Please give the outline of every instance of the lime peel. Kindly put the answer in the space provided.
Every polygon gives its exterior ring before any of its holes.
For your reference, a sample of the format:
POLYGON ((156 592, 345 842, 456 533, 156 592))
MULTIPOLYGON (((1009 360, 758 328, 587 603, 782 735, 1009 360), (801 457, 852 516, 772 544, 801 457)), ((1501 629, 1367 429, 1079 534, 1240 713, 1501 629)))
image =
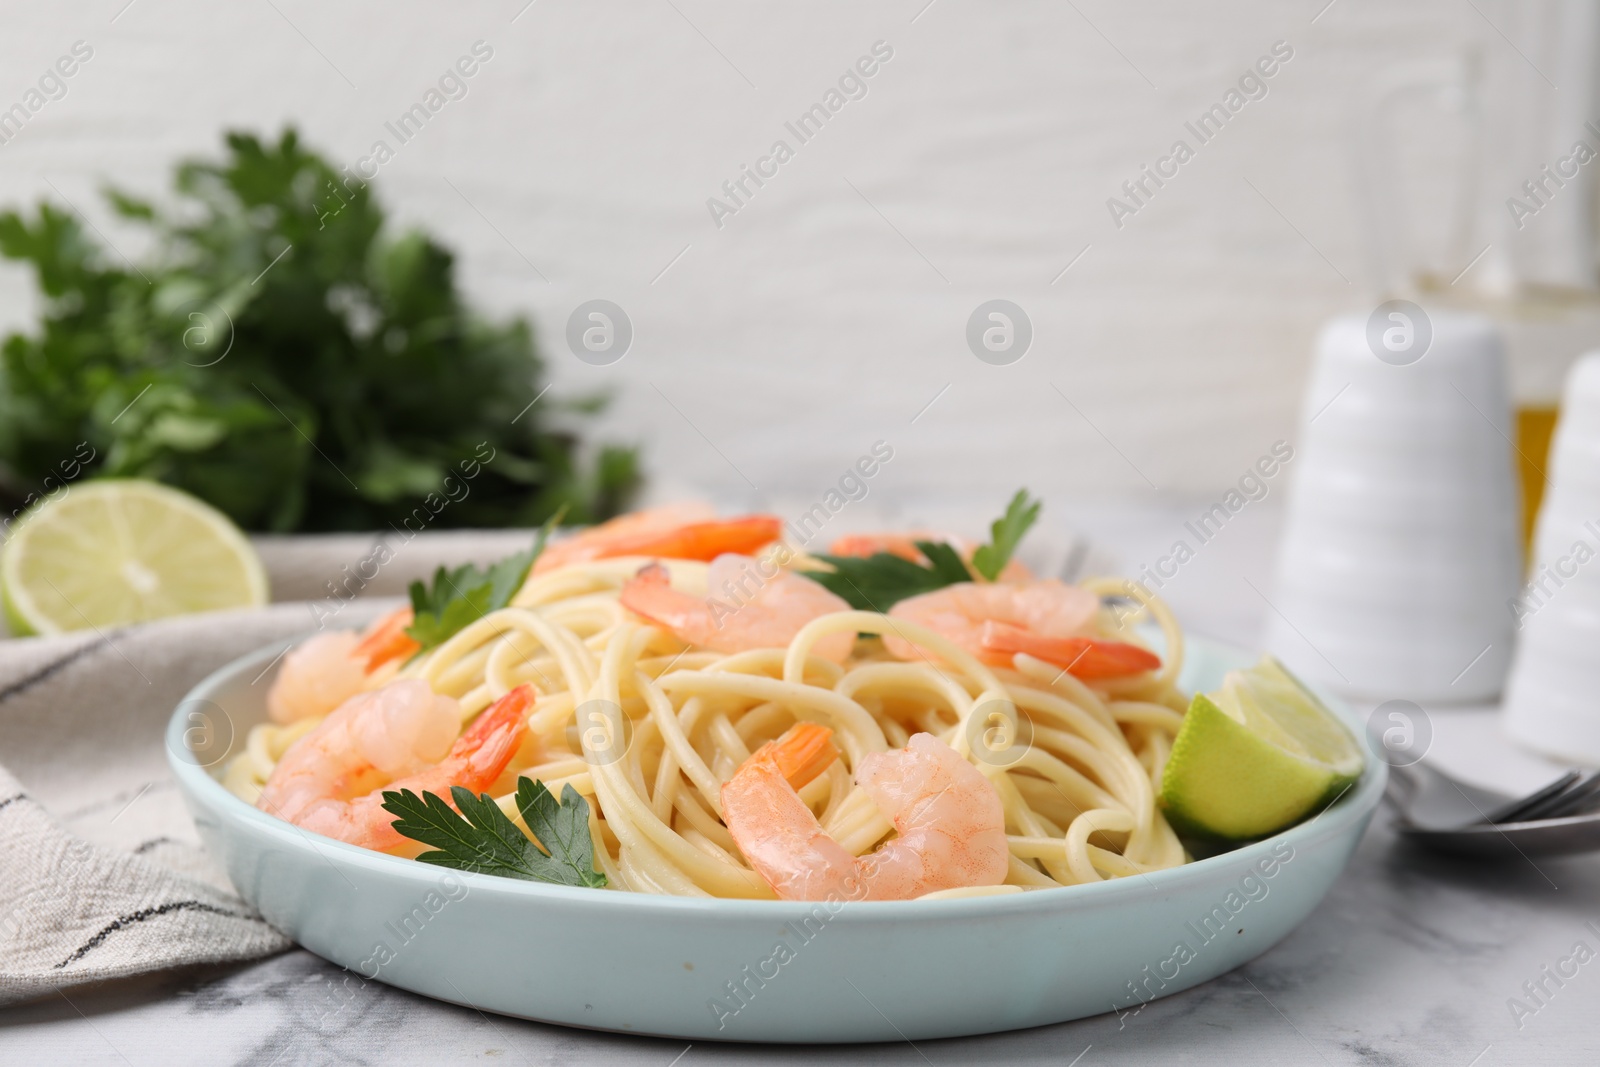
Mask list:
POLYGON ((1268 656, 1252 669, 1229 672, 1218 691, 1195 695, 1162 773, 1160 803, 1170 822, 1182 832, 1232 839, 1247 839, 1269 835, 1302 819, 1332 802, 1360 778, 1364 764, 1363 752, 1352 735, 1326 705, 1275 660, 1268 656))

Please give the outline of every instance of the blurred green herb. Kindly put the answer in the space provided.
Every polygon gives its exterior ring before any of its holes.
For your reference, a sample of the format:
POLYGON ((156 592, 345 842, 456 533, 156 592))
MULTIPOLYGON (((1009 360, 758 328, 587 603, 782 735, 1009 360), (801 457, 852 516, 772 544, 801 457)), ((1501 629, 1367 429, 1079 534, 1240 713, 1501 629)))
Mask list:
POLYGON ((441 566, 436 571, 431 588, 420 581, 414 581, 408 586, 414 620, 405 633, 420 644, 419 653, 438 646, 476 620, 507 605, 522 586, 533 564, 542 552, 555 522, 561 517, 559 513, 538 532, 532 547, 497 562, 482 571, 470 563, 451 570, 441 566))
POLYGON ((926 562, 914 562, 888 552, 879 552, 867 557, 817 556, 833 568, 832 572, 808 571, 804 574, 841 597, 857 610, 885 611, 903 599, 973 580, 973 571, 988 581, 995 581, 1010 560, 1018 544, 1037 518, 1043 502, 1031 499, 1025 489, 1017 491, 1002 517, 991 524, 991 542, 977 548, 973 555, 971 572, 949 543, 921 541, 914 542, 926 562))
POLYGON ((580 465, 573 424, 600 402, 538 403, 542 366, 525 320, 489 321, 469 310, 456 287, 453 254, 421 232, 391 233, 368 184, 341 175, 287 130, 275 144, 241 132, 228 135, 225 159, 182 163, 175 172, 176 205, 168 209, 112 189, 109 204, 129 225, 144 230, 149 251, 134 262, 107 252, 72 212, 45 202, 33 216, 0 212, 0 254, 33 267, 44 307, 37 332, 9 335, 0 358, 0 504, 15 504, 86 441, 99 457, 87 467, 91 475, 151 477, 196 493, 251 530, 375 530, 417 516, 439 526, 537 525, 565 504, 572 522, 599 520, 623 508, 638 478, 633 450, 602 446, 592 464, 580 465))
POLYGON ((811 578, 848 602, 853 609, 884 612, 901 600, 973 579, 956 551, 946 543, 919 541, 915 545, 929 562, 924 565, 887 552, 879 552, 867 557, 818 556, 834 568, 831 573, 818 570, 804 572, 806 577, 811 578))
POLYGON ((989 544, 981 546, 974 552, 972 563, 975 570, 989 581, 995 581, 1008 563, 1022 538, 1037 519, 1042 507, 1042 501, 1030 499, 1027 489, 1021 489, 1012 498, 1002 518, 991 524, 991 540, 989 544))

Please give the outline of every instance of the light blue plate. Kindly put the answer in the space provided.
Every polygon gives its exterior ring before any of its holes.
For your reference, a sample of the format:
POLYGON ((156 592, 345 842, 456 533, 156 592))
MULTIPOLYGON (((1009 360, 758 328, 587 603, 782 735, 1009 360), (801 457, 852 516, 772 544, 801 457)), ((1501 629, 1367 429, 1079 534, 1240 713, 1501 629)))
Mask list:
MULTIPOLYGON (((174 713, 167 736, 170 763, 206 845, 222 860, 240 894, 271 922, 309 950, 363 977, 478 1009, 560 1024, 680 1038, 772 1042, 849 1042, 954 1037, 1049 1024, 1121 1009, 1207 981, 1265 952, 1315 909, 1346 864, 1383 794, 1387 767, 1370 756, 1360 784, 1321 816, 1268 839, 1181 867, 1092 885, 968 900, 807 905, 792 902, 689 899, 568 888, 445 871, 306 833, 239 801, 211 776, 264 716, 265 680, 250 684, 281 651, 281 644, 231 664, 200 684, 174 713)), ((1187 690, 1215 688, 1225 670, 1251 661, 1229 650, 1193 640, 1182 685, 1187 690)), ((1359 738, 1362 730, 1340 703, 1328 699, 1359 738)))

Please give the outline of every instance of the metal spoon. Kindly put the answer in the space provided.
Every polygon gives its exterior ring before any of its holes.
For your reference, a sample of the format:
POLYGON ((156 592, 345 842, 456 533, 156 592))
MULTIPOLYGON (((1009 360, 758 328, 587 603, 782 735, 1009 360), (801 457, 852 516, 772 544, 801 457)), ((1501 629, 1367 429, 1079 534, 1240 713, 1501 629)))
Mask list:
POLYGON ((1457 780, 1433 768, 1418 764, 1392 768, 1386 799, 1399 813, 1394 828, 1408 839, 1437 850, 1465 856, 1556 855, 1600 850, 1600 811, 1586 810, 1600 805, 1600 774, 1580 775, 1574 771, 1526 797, 1516 799, 1457 780))

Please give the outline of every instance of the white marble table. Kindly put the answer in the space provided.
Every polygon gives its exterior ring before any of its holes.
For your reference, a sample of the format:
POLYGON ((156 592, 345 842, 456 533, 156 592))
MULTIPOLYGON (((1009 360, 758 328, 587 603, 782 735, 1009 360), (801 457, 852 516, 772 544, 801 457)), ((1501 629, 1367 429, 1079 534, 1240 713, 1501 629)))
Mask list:
MULTIPOLYGON (((1093 1066, 1114 1063, 1553 1065, 1600 1063, 1600 955, 1559 986, 1542 974, 1582 942, 1600 953, 1600 856, 1482 866, 1422 855, 1397 842, 1381 812, 1347 872, 1308 921, 1259 960, 1199 988, 1151 1003, 1139 1012, 984 1038, 876 1046, 772 1048, 686 1043, 578 1031, 490 1016, 354 980, 308 953, 296 951, 252 965, 149 979, 0 1012, 0 1064, 212 1064, 387 1063, 622 1064, 667 1067, 734 1062, 956 1064, 987 1062, 1093 1066), (1535 1010, 1516 1020, 1507 1002, 1513 997, 1535 1010), (1542 981, 1547 992, 1532 1001, 1523 985, 1542 981)), ((1254 644, 1266 607, 1243 579, 1269 590, 1277 517, 1269 502, 1242 513, 1164 590, 1192 631, 1241 644, 1254 644)), ((1429 709, 1435 731, 1430 761, 1484 784, 1531 789, 1551 766, 1514 750, 1498 734, 1492 708, 1429 709)), ((1192 508, 1097 505, 1072 512, 1071 521, 1133 567, 1164 552, 1192 508)))

